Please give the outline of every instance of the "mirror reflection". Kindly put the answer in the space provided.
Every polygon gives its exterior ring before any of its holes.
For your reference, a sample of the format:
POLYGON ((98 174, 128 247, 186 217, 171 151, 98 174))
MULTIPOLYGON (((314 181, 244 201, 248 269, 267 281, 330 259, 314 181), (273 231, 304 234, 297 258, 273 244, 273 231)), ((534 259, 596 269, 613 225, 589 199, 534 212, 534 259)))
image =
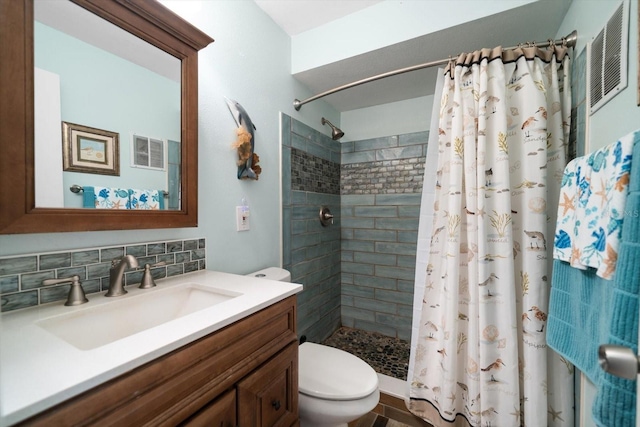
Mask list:
POLYGON ((176 58, 68 1, 51 1, 42 0, 34 2, 34 90, 36 207, 48 207, 107 209, 180 209, 181 61, 176 58), (69 190, 74 185, 84 189, 77 194, 69 190))

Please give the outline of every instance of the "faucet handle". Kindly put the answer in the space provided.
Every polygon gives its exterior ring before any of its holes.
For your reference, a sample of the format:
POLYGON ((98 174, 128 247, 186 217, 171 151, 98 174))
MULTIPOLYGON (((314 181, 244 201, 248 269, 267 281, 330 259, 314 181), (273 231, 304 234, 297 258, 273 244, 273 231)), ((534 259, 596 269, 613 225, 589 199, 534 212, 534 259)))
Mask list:
POLYGON ((145 270, 139 288, 144 289, 148 289, 156 286, 155 281, 151 272, 151 267, 155 267, 159 266, 166 265, 166 261, 162 261, 154 264, 145 264, 144 269, 145 270))
POLYGON ((56 284, 67 283, 71 284, 67 300, 64 305, 67 306, 74 306, 83 304, 88 302, 90 300, 87 299, 81 283, 79 275, 75 275, 70 277, 65 278, 53 279, 46 279, 42 281, 43 286, 47 286, 56 284))

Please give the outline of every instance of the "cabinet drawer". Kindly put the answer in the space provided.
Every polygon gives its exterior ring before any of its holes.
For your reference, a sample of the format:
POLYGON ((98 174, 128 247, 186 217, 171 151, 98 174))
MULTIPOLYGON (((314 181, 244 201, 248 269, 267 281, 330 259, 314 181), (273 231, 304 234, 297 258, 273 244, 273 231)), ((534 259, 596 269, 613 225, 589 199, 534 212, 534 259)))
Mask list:
POLYGON ((292 426, 298 421, 298 347, 297 343, 291 343, 288 347, 257 370, 238 383, 238 402, 240 410, 238 416, 239 426, 271 427, 276 426, 292 426))
POLYGON ((235 389, 228 392, 208 405, 182 425, 184 427, 237 427, 236 408, 236 393, 235 389))

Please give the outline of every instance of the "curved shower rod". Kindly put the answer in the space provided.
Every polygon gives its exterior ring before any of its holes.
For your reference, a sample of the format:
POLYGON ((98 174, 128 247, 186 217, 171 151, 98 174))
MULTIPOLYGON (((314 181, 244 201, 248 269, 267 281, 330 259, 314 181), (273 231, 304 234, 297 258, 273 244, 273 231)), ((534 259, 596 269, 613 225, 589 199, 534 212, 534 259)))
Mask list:
MULTIPOLYGON (((431 67, 446 64, 452 59, 450 58, 424 63, 387 72, 363 79, 334 88, 313 96, 304 100, 294 99, 293 106, 297 112, 303 105, 316 100, 340 91, 378 80, 388 77, 405 73, 431 67)), ((565 45, 569 47, 575 47, 577 39, 577 31, 575 30, 568 35, 558 40, 554 41, 550 39, 545 42, 527 42, 516 46, 505 48, 505 50, 509 50, 528 45, 530 46, 545 47, 552 45, 565 45)))

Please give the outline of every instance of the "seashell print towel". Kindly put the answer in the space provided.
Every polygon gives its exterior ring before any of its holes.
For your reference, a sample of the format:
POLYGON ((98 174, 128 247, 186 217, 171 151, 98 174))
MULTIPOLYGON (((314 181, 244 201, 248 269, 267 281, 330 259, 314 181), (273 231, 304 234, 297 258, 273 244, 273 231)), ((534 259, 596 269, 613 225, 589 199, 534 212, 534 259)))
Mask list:
POLYGON ((553 253, 553 258, 568 262, 572 267, 582 269, 595 268, 598 276, 608 280, 613 279, 615 271, 621 234, 621 227, 624 215, 631 165, 634 136, 638 130, 605 147, 590 154, 573 160, 566 166, 562 179, 553 253))

